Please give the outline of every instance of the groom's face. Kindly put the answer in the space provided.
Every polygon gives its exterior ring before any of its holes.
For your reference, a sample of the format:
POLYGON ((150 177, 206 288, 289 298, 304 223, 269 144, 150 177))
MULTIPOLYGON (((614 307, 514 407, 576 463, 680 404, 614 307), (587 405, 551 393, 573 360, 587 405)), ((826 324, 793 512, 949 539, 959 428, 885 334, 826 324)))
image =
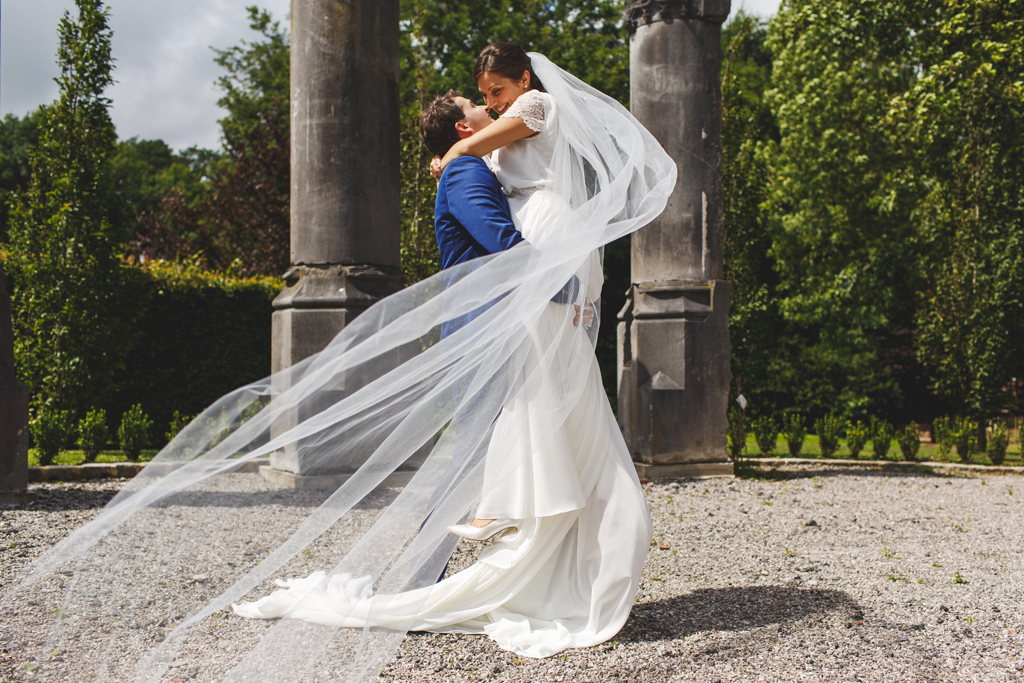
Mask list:
POLYGON ((466 138, 486 128, 492 121, 488 112, 488 108, 484 105, 476 105, 468 99, 461 97, 455 97, 454 101, 461 109, 466 117, 456 123, 456 129, 461 138, 466 138))

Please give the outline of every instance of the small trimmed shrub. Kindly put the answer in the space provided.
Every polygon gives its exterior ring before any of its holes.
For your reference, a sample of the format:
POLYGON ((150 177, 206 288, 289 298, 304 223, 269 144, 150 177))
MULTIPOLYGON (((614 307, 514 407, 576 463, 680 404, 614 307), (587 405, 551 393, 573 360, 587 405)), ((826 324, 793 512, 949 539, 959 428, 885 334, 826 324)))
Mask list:
POLYGON ((947 417, 940 417, 933 420, 932 431, 938 448, 940 460, 948 461, 953 445, 953 425, 951 420, 947 417))
POLYGON ((898 432, 896 438, 900 451, 905 461, 916 461, 918 452, 920 447, 920 439, 916 428, 914 424, 910 424, 898 432))
POLYGON ((74 428, 70 411, 59 411, 43 408, 38 413, 37 417, 30 422, 30 430, 37 452, 38 461, 41 466, 48 466, 52 464, 55 458, 73 438, 74 428))
POLYGON ((857 459, 870 437, 870 432, 867 426, 863 422, 859 421, 855 422, 847 422, 846 440, 851 459, 857 459))
POLYGON ((119 442, 123 453, 130 461, 137 461, 143 449, 149 445, 150 434, 153 424, 149 417, 144 413, 140 404, 136 404, 124 414, 118 433, 119 442))
POLYGON ((875 459, 881 460, 886 459, 891 448, 891 443, 895 435, 895 431, 892 425, 888 421, 871 417, 871 433, 872 449, 875 459))
POLYGON ((960 418, 955 421, 952 431, 952 438, 959 460, 964 463, 970 463, 972 459, 972 452, 976 449, 977 441, 977 434, 978 426, 976 422, 967 418, 960 418))
POLYGON ((728 426, 727 433, 729 453, 734 463, 739 464, 745 454, 746 436, 746 431, 743 423, 741 411, 734 407, 729 410, 728 417, 728 426))
POLYGON ((175 410, 172 417, 169 430, 165 435, 168 442, 172 441, 182 429, 190 423, 194 418, 194 416, 183 416, 179 411, 175 410))
POLYGON ((109 432, 106 421, 106 415, 104 409, 90 410, 84 418, 80 420, 78 425, 79 443, 84 454, 86 462, 94 462, 102 450, 106 447, 109 437, 109 432))
POLYGON ((792 413, 785 416, 783 420, 783 431, 787 444, 789 455, 794 458, 799 457, 802 452, 803 446, 807 431, 804 419, 802 415, 796 413, 792 413))
POLYGON ((823 457, 827 458, 831 458, 839 448, 840 437, 841 433, 841 424, 839 419, 833 413, 815 421, 815 430, 819 439, 819 446, 823 457))
POLYGON ((1004 461, 1009 444, 1009 434, 1005 425, 1001 423, 994 423, 989 432, 986 447, 986 454, 993 465, 1002 465, 1004 461))
POLYGON ((774 453, 777 443, 779 432, 779 426, 776 420, 771 417, 765 417, 751 421, 751 427, 760 453, 762 457, 771 457, 774 453))

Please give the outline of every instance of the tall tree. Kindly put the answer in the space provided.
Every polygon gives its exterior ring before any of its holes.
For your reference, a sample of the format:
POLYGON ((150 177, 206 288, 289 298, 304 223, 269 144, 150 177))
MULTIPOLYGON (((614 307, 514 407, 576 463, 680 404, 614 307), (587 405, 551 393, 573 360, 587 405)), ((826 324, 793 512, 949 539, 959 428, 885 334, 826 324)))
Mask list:
POLYGON ((851 417, 870 411, 899 415, 917 401, 903 401, 918 391, 912 338, 918 277, 915 235, 910 217, 919 190, 896 182, 907 161, 886 120, 891 99, 907 91, 914 82, 913 21, 925 13, 927 3, 914 0, 789 0, 770 24, 767 47, 773 54, 772 89, 766 94, 780 128, 780 142, 766 149, 771 185, 766 204, 773 237, 772 254, 779 279, 782 314, 799 336, 788 339, 793 356, 789 377, 781 378, 803 409, 822 414, 835 409, 851 417))
POLYGON ((123 270, 117 257, 124 239, 119 220, 121 213, 109 163, 115 150, 116 137, 104 91, 112 83, 108 12, 100 0, 76 0, 78 15, 75 21, 66 10, 58 28, 59 98, 40 113, 39 142, 31 161, 32 181, 12 207, 9 247, 3 257, 14 285, 15 335, 19 371, 33 391, 33 404, 80 412, 108 392, 113 369, 121 362, 131 337, 131 306, 123 306, 123 270))
POLYGON ((912 162, 906 175, 927 192, 913 216, 921 235, 924 282, 920 295, 918 350, 932 374, 933 386, 954 410, 984 421, 1008 402, 1003 389, 1024 370, 1024 203, 1024 0, 950 0, 916 24, 922 75, 911 90, 892 103, 893 122, 912 162))

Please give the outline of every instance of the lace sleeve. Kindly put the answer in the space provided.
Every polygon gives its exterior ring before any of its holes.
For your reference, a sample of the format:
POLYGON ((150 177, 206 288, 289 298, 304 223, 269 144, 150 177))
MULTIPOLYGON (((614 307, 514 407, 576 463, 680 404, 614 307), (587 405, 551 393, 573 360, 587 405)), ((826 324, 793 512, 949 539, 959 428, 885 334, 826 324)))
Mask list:
POLYGON ((543 97, 539 91, 531 90, 519 96, 515 102, 502 114, 502 118, 519 117, 532 130, 536 132, 543 132, 545 116, 545 105, 543 97))

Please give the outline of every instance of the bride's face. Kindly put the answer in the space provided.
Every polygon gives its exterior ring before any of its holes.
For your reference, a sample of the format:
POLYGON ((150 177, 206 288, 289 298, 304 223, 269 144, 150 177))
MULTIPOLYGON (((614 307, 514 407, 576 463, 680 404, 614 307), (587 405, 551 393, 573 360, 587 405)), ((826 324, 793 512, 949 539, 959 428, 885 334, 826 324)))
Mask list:
POLYGON ((516 100, 520 96, 530 88, 530 71, 525 71, 517 81, 494 72, 484 72, 477 80, 477 85, 485 100, 486 106, 500 117, 516 100))

